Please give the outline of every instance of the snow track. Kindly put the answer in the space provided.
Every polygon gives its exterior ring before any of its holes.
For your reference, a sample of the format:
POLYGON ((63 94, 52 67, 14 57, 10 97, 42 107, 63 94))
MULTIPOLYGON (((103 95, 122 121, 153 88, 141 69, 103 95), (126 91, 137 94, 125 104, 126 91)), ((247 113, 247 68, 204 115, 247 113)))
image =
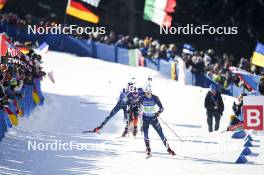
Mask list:
MULTIPOLYGON (((174 81, 168 80, 158 73, 146 68, 137 68, 111 63, 89 58, 80 58, 67 54, 55 52, 49 52, 44 59, 44 66, 47 71, 54 71, 56 84, 52 84, 46 77, 42 83, 42 87, 46 100, 44 106, 36 108, 29 118, 20 118, 20 126, 10 129, 0 144, 0 174, 17 175, 27 175, 36 174, 40 175, 93 174, 152 174, 174 174, 229 175, 238 174, 242 175, 255 174, 262 174, 264 169, 263 144, 263 135, 251 135, 256 140, 252 149, 253 154, 247 157, 250 163, 243 165, 233 164, 243 149, 244 141, 231 139, 231 133, 226 132, 207 133, 205 110, 203 106, 205 94, 208 90, 189 86, 184 86, 174 81), (176 156, 168 155, 158 136, 151 127, 150 132, 150 142, 153 156, 149 159, 145 159, 145 151, 143 136, 139 133, 138 138, 116 138, 122 134, 124 126, 122 112, 118 113, 104 128, 100 134, 81 134, 84 130, 92 129, 104 119, 115 104, 120 91, 131 77, 135 77, 138 85, 143 85, 149 75, 153 77, 153 93, 159 96, 165 109, 161 116, 185 142, 182 142, 161 122, 165 134, 171 147, 175 149, 176 156), (28 142, 34 142, 39 143, 68 143, 72 142, 87 146, 86 150, 48 150, 36 151, 28 149, 28 142)), ((232 114, 231 107, 234 99, 224 95, 225 111, 221 121, 220 131, 224 131, 228 123, 228 116, 232 114)))

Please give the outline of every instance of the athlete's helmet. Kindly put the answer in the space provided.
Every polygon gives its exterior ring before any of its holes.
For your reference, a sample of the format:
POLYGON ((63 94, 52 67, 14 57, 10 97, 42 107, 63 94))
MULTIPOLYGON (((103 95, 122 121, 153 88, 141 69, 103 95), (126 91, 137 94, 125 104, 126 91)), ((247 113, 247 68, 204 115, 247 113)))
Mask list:
POLYGON ((150 85, 146 85, 143 89, 144 92, 152 92, 151 87, 150 85))

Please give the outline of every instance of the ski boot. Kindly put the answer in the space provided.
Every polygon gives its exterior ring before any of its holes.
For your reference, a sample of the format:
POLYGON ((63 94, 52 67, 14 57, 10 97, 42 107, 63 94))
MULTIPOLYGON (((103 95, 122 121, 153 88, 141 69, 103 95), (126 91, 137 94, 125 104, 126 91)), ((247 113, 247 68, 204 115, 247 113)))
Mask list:
POLYGON ((99 133, 103 126, 103 122, 101 125, 95 128, 94 128, 93 132, 95 133, 99 133))
POLYGON ((175 153, 170 147, 166 139, 165 139, 163 143, 164 143, 165 147, 167 148, 167 152, 171 155, 177 155, 175 153))
POLYGON ((125 137, 128 133, 128 129, 127 126, 122 134, 122 137, 125 137))
POLYGON ((135 138, 137 134, 137 126, 134 126, 133 135, 135 138))
POLYGON ((176 155, 174 151, 169 147, 167 150, 167 151, 169 154, 174 156, 175 155, 176 155))
POLYGON ((147 153, 146 159, 150 158, 152 156, 150 147, 147 147, 146 150, 146 155, 147 153))
POLYGON ((99 133, 100 131, 100 127, 96 127, 93 131, 95 133, 99 133))

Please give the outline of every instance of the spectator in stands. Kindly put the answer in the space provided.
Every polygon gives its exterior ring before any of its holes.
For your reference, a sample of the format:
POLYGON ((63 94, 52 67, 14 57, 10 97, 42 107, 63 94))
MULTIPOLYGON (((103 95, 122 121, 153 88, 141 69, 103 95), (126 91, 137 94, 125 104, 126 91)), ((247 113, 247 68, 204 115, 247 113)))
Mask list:
POLYGON ((160 48, 158 52, 158 58, 160 59, 164 58, 162 59, 167 59, 167 48, 165 44, 162 44, 160 47, 160 48))
POLYGON ((146 57, 147 55, 148 48, 146 47, 143 40, 140 40, 139 43, 139 50, 141 51, 142 55, 142 56, 146 57))
POLYGON ((139 48, 139 38, 138 37, 134 37, 133 40, 133 47, 131 48, 136 49, 134 48, 139 48))
POLYGON ((146 48, 150 47, 151 43, 153 40, 153 38, 151 37, 145 37, 144 41, 144 45, 146 48))
POLYGON ((260 95, 264 95, 264 77, 262 77, 259 82, 258 89, 259 89, 259 93, 260 95))
POLYGON ((177 48, 175 44, 170 44, 168 49, 167 50, 166 58, 169 60, 173 60, 175 58, 177 50, 177 48))
POLYGON ((239 68, 243 69, 249 72, 251 72, 250 67, 250 63, 247 59, 243 58, 241 58, 239 68))
POLYGON ((146 54, 147 58, 157 58, 156 55, 156 47, 155 43, 151 43, 151 44, 148 49, 147 52, 147 56, 146 54))
MULTIPOLYGON (((114 31, 110 31, 108 35, 104 35, 96 33, 92 33, 88 35, 80 36, 76 35, 74 36, 100 42, 111 45, 114 44, 118 47, 130 49, 134 49, 138 48, 141 52, 144 57, 155 59, 159 58, 160 59, 170 60, 174 59, 178 51, 178 55, 181 55, 185 63, 187 69, 191 66, 192 73, 199 75, 207 75, 219 84, 225 89, 234 79, 237 85, 241 84, 237 78, 233 78, 228 70, 235 60, 234 56, 226 53, 223 53, 221 56, 212 49, 197 51, 188 43, 184 44, 183 47, 182 54, 175 44, 166 45, 159 42, 151 37, 146 36, 143 40, 137 37, 132 38, 131 36, 127 35, 117 35, 114 31)), ((33 18, 29 13, 25 18, 21 18, 17 15, 13 13, 4 13, 0 15, 0 22, 7 24, 15 25, 19 27, 24 27, 28 24, 32 24, 33 18)), ((257 75, 264 75, 264 71, 260 67, 251 65, 249 59, 241 58, 238 68, 239 67, 249 72, 251 72, 257 75)), ((58 23, 52 20, 40 20, 37 23, 38 26, 54 26, 58 24, 58 23)))
POLYGON ((230 125, 235 125, 239 123, 239 122, 243 122, 242 108, 243 104, 243 97, 247 95, 244 93, 243 93, 241 94, 237 97, 237 101, 234 102, 232 108, 235 115, 235 118, 234 119, 230 121, 230 125))

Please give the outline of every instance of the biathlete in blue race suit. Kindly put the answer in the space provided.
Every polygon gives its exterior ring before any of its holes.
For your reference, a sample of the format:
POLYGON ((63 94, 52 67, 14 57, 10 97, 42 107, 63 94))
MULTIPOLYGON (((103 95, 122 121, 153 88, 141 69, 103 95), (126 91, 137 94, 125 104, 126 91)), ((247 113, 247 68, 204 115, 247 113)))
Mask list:
POLYGON ((158 120, 158 116, 162 113, 164 109, 162 105, 162 104, 157 96, 152 94, 151 88, 149 84, 144 90, 145 91, 145 95, 142 96, 140 100, 141 108, 141 109, 143 112, 143 117, 142 115, 143 122, 144 142, 145 142, 146 150, 147 155, 151 155, 150 141, 148 136, 149 126, 150 125, 154 128, 160 137, 163 143, 167 149, 168 153, 172 155, 175 155, 175 152, 170 148, 166 138, 163 133, 162 128, 158 120), (156 113, 156 106, 160 107, 159 108, 159 109, 156 113))
POLYGON ((128 101, 127 97, 130 92, 130 87, 133 86, 132 84, 128 83, 128 87, 123 89, 120 94, 118 101, 114 108, 112 109, 110 113, 101 124, 102 125, 100 125, 93 130, 93 132, 99 132, 99 130, 103 128, 103 127, 116 113, 122 109, 124 113, 124 118, 127 119, 127 99, 128 101))
POLYGON ((138 127, 138 120, 140 113, 140 105, 139 101, 140 99, 144 94, 143 89, 141 88, 137 88, 135 86, 131 93, 130 92, 127 96, 128 102, 127 101, 128 109, 128 118, 126 122, 126 126, 124 132, 122 133, 122 137, 124 137, 128 134, 129 130, 130 124, 133 124, 133 136, 135 136, 137 135, 138 127))

